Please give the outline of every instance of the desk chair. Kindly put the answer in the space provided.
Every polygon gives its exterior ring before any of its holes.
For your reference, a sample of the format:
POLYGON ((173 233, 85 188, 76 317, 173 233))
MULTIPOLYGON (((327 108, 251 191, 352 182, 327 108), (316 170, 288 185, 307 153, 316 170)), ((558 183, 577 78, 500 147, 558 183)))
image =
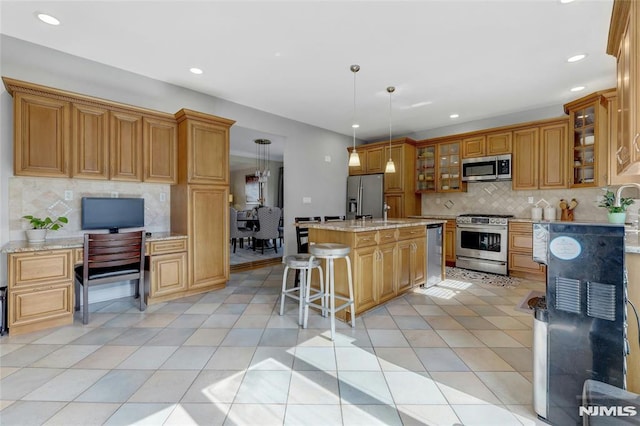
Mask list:
POLYGON ((345 221, 345 217, 344 215, 342 216, 324 216, 324 222, 345 221))
POLYGON ((84 241, 83 264, 75 268, 75 310, 79 311, 80 297, 80 286, 82 286, 83 324, 87 324, 89 319, 88 300, 88 286, 131 280, 137 280, 136 297, 140 298, 140 311, 144 311, 146 307, 146 297, 144 279, 145 251, 145 231, 139 231, 133 232, 108 234, 84 234, 84 241))

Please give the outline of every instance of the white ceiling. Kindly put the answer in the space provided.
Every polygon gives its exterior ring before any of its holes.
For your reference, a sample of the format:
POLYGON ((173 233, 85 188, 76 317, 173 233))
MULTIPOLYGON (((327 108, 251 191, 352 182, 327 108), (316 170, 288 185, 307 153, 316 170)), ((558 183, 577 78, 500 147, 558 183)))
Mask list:
MULTIPOLYGON (((389 137, 389 96, 384 88, 394 84, 392 123, 394 137, 453 124, 565 103, 590 92, 615 86, 615 59, 605 54, 612 0, 579 0, 565 5, 556 0, 326 1, 70 1, 1 1, 0 31, 4 34, 313 125, 350 135, 353 109, 353 75, 348 66, 359 63, 361 70, 357 75, 357 103, 358 139, 379 140, 389 137), (49 26, 36 19, 36 12, 45 12, 59 18, 61 26, 49 26), (586 60, 568 64, 565 59, 578 53, 588 53, 586 60), (587 86, 584 92, 576 94, 568 90, 577 85, 587 86), (190 66, 204 69, 202 76, 189 73, 190 66), (461 116, 454 121, 448 117, 454 112, 461 116)), ((249 146, 255 135, 249 131, 244 136, 249 146)), ((255 137, 266 137, 257 131, 255 137)))

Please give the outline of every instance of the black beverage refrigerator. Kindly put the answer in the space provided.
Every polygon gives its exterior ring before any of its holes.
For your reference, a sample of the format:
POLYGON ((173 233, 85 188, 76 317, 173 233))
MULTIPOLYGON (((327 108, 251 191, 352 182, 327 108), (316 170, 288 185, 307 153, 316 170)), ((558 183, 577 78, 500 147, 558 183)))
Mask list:
MULTIPOLYGON (((585 380, 593 379, 625 389, 625 360, 626 286, 624 256, 624 226, 609 224, 584 224, 569 222, 543 222, 533 224, 534 238, 534 260, 547 265, 547 282, 546 297, 548 316, 545 369, 546 390, 541 390, 545 395, 544 419, 554 425, 582 425, 579 408, 582 403, 582 391, 585 380)), ((534 358, 544 354, 537 354, 534 346, 534 358)))

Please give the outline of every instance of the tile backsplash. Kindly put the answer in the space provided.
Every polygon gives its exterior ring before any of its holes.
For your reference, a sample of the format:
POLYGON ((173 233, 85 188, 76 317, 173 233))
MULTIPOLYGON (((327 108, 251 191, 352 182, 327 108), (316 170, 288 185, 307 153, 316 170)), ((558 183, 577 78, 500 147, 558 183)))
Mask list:
MULTIPOLYGON (((511 187, 512 181, 486 182, 468 183, 467 192, 426 194, 422 194, 422 214, 452 215, 453 216, 466 213, 509 214, 517 218, 531 218, 531 208, 535 205, 528 202, 529 197, 533 197, 535 203, 542 199, 548 202, 550 206, 556 207, 557 219, 560 219, 561 211, 559 207, 560 200, 564 199, 568 202, 574 197, 579 203, 574 212, 574 221, 607 221, 607 210, 597 206, 604 192, 602 188, 545 190, 525 190, 513 191, 511 187)), ((629 207, 627 221, 637 220, 640 200, 629 207)), ((636 189, 632 188, 625 190, 624 196, 631 197, 636 189)), ((537 205, 545 208, 544 201, 537 205)))
POLYGON ((119 197, 141 197, 145 199, 145 229, 150 232, 170 231, 170 185, 95 180, 97 181, 75 179, 10 177, 9 182, 9 227, 11 240, 25 240, 24 230, 29 228, 28 222, 21 217, 25 215, 33 215, 39 217, 52 217, 65 216, 69 219, 69 223, 49 237, 54 238, 76 237, 85 234, 81 229, 80 212, 81 198, 89 196, 94 197, 109 197, 117 195, 119 197), (65 191, 69 191, 72 196, 72 200, 65 200, 65 191))

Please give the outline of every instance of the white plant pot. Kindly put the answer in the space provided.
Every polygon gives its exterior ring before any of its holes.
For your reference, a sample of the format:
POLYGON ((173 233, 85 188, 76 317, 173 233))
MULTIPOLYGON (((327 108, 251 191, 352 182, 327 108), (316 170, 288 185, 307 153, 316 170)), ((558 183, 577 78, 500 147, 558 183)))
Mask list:
POLYGON ((626 212, 615 213, 609 212, 608 215, 608 219, 609 223, 624 224, 626 219, 626 212))
POLYGON ((46 235, 47 231, 46 229, 30 229, 25 231, 26 233, 27 241, 30 243, 41 243, 45 242, 46 235))

